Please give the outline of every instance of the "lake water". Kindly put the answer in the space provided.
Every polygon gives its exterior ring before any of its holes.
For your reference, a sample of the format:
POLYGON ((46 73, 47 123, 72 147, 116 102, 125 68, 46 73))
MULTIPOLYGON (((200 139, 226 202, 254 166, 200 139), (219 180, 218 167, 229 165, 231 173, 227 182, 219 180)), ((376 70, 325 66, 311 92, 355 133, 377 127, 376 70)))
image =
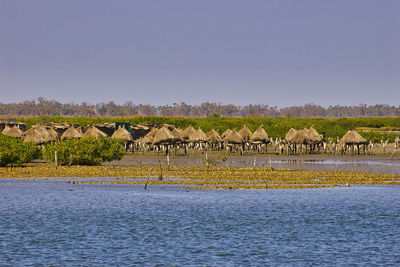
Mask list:
POLYGON ((241 265, 337 265, 360 264, 400 265, 400 186, 358 186, 343 188, 292 190, 196 191, 168 187, 164 188, 151 186, 147 192, 142 186, 96 185, 74 185, 63 182, 28 181, 0 179, 0 266, 53 265, 119 266, 134 265, 208 265, 212 266, 241 265))

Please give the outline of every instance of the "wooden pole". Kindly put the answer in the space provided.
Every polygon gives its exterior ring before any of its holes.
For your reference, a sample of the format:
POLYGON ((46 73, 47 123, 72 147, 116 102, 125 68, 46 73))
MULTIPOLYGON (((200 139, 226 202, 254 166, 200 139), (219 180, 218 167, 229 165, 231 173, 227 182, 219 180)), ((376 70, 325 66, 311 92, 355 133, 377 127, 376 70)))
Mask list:
POLYGON ((57 151, 55 151, 55 160, 56 168, 57 170, 58 162, 57 151))
POLYGON ((271 171, 272 169, 272 164, 271 159, 269 154, 269 164, 271 171))
POLYGON ((167 153, 167 161, 168 171, 170 168, 170 160, 169 153, 167 153))
POLYGON ((144 189, 147 190, 147 188, 149 181, 152 171, 152 169, 150 169, 149 175, 146 182, 144 189))
POLYGON ((159 159, 159 163, 160 171, 159 180, 163 180, 162 171, 161 159, 160 161, 159 159))
POLYGON ((209 171, 209 165, 208 158, 208 154, 206 151, 205 157, 205 161, 207 169, 207 174, 209 171))

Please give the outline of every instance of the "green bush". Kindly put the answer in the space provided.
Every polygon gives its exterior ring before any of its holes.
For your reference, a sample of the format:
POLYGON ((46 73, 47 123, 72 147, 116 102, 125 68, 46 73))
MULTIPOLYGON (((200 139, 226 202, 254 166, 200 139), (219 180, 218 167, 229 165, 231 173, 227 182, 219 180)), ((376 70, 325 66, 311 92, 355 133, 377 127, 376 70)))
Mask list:
POLYGON ((0 167, 4 167, 8 165, 19 165, 30 162, 34 159, 40 158, 40 151, 39 147, 32 143, 24 143, 21 138, 16 138, 4 135, 0 133, 0 167))
POLYGON ((57 160, 60 165, 98 165, 105 161, 120 160, 123 156, 125 151, 122 146, 123 141, 121 140, 101 137, 96 138, 92 137, 86 137, 88 138, 74 139, 68 139, 61 142, 46 144, 43 158, 55 163, 55 151, 57 151, 57 160))

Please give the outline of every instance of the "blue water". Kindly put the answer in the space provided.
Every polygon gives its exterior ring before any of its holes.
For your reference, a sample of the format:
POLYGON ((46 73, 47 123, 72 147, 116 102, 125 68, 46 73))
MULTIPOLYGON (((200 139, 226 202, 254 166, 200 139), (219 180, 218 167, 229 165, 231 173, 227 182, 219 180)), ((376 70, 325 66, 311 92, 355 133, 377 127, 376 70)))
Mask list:
POLYGON ((74 185, 61 182, 2 180, 0 182, 0 266, 53 265, 119 266, 134 265, 207 265, 211 266, 242 265, 337 265, 362 264, 400 265, 400 186, 387 187, 381 186, 302 190, 192 191, 176 188, 159 188, 150 186, 147 192, 141 186, 93 185, 74 185))

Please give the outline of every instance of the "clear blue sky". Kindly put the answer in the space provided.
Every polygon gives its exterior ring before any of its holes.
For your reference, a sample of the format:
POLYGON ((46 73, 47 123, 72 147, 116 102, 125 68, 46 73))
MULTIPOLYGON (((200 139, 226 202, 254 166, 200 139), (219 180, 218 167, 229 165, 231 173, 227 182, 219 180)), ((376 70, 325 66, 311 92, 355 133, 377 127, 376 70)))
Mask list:
POLYGON ((91 103, 114 101, 120 103, 131 100, 135 103, 160 105, 184 102, 191 104, 198 104, 206 101, 240 105, 251 104, 263 104, 282 106, 299 105, 310 103, 325 105, 356 105, 360 103, 400 105, 400 0, 334 0, 330 1, 314 0, 241 0, 203 0, 133 1, 71 0, 67 1, 47 0, 0 0, 0 102, 17 102, 41 96, 59 101, 80 103, 84 101, 91 103))

